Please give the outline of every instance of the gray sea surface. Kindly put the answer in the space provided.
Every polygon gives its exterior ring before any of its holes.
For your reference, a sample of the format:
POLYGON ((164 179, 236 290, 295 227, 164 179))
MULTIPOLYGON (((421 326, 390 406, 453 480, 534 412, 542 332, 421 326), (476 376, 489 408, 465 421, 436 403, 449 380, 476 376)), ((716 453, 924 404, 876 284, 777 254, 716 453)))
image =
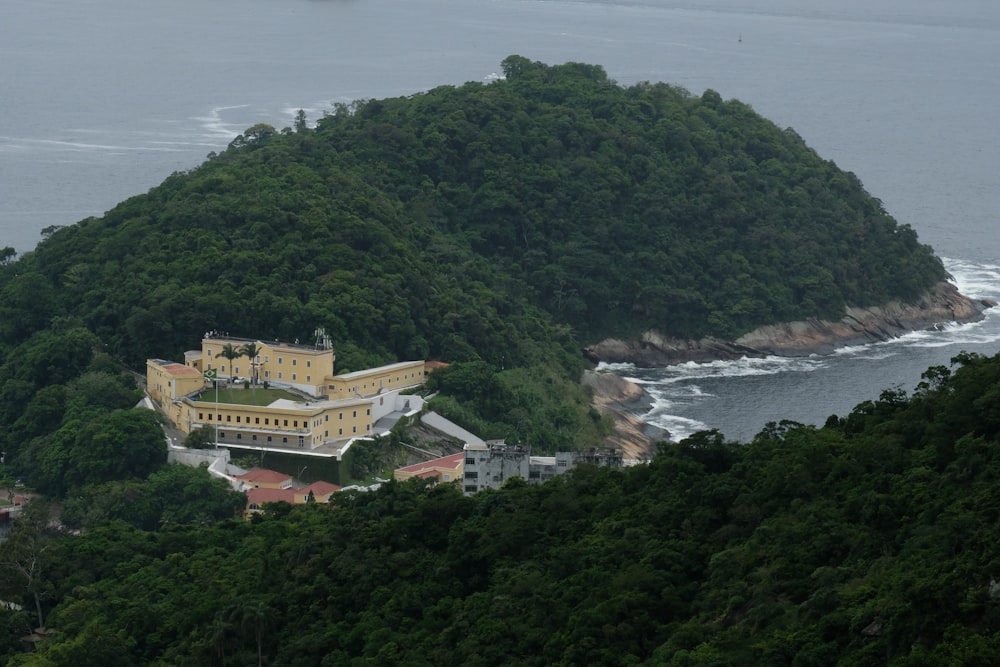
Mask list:
MULTIPOLYGON (((314 121, 337 102, 413 94, 436 86, 490 80, 510 53, 550 63, 577 61, 600 64, 621 84, 663 80, 699 94, 709 88, 747 103, 782 127, 792 127, 822 156, 855 173, 900 222, 911 226, 944 257, 962 289, 975 296, 1000 295, 1000 128, 1000 3, 984 0, 617 0, 170 0, 5 0, 0 23, 0 245, 31 251, 43 229, 102 214, 123 199, 147 191, 174 171, 190 169, 256 122, 288 127, 300 107, 314 121)), ((787 418, 815 424, 895 385, 911 390, 926 366, 945 363, 961 349, 994 355, 1000 340, 1000 317, 991 314, 985 322, 816 359, 748 361, 655 370, 617 369, 644 382, 657 401, 648 418, 680 437, 700 428, 717 427, 731 437, 749 439, 766 421, 787 418)))

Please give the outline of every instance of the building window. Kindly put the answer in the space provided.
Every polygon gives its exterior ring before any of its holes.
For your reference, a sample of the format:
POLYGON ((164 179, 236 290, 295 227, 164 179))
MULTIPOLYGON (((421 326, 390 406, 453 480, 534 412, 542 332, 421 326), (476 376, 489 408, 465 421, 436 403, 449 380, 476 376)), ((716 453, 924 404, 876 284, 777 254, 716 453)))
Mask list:
POLYGON ((241 423, 241 416, 237 415, 236 418, 236 423, 241 423))
POLYGON ((474 493, 478 490, 477 489, 475 485, 466 485, 464 488, 464 492, 467 493, 474 493))
POLYGON ((267 442, 272 442, 272 436, 267 436, 267 442))
POLYGON ((466 471, 464 475, 465 479, 477 479, 478 477, 478 472, 474 471, 466 471))
POLYGON ((356 418, 357 416, 357 411, 355 410, 353 411, 352 412, 352 418, 356 418))
POLYGON ((278 357, 277 359, 277 363, 280 365, 283 364, 283 359, 282 357, 278 357))
POLYGON ((324 432, 324 437, 329 437, 329 432, 330 431, 326 430, 324 432))
POLYGON ((342 435, 343 434, 343 430, 344 429, 340 428, 338 430, 338 435, 342 435))
POLYGON ((241 433, 237 433, 237 439, 240 440, 242 439, 242 435, 241 433))
POLYGON ((343 412, 340 412, 338 416, 339 419, 342 420, 343 420, 343 412))
POLYGON ((309 360, 306 361, 306 366, 307 368, 311 367, 311 361, 309 360))
POLYGON ((311 382, 311 376, 309 375, 306 376, 306 381, 309 382, 311 382))
POLYGON ((203 413, 199 412, 198 415, 198 419, 200 420, 204 420, 204 418, 203 413))
POLYGON ((296 359, 292 359, 291 362, 292 366, 296 366, 297 365, 297 361, 296 359))
POLYGON ((283 378, 283 374, 280 370, 277 375, 277 376, 279 380, 283 378))
POLYGON ((568 461, 562 460, 561 460, 556 464, 560 467, 567 467, 568 465, 568 461))
POLYGON ((328 422, 329 420, 329 414, 325 414, 327 415, 324 415, 324 421, 328 422))
POLYGON ((231 422, 231 415, 226 415, 226 423, 231 422))
POLYGON ((258 425, 260 424, 260 419, 259 417, 255 417, 255 424, 258 425))
POLYGON ((465 465, 475 465, 475 459, 473 458, 466 458, 465 461, 465 465))
POLYGON ((264 363, 269 363, 269 355, 265 355, 264 358, 264 363))
POLYGON ((297 380, 297 374, 293 373, 292 376, 292 380, 295 381, 297 380))
POLYGON ((293 420, 293 426, 294 428, 298 428, 299 422, 298 424, 298 420, 293 420))
POLYGON ((283 421, 283 426, 287 427, 288 425, 288 421, 289 420, 285 419, 283 421))
POLYGON ((255 434, 253 435, 252 436, 252 440, 255 441, 257 440, 257 435, 255 434))
POLYGON ((539 479, 540 477, 540 471, 534 470, 536 471, 530 471, 529 474, 529 479, 539 479))
POLYGON ((370 416, 371 414, 371 410, 372 409, 368 408, 366 410, 366 415, 370 416))
POLYGON ((265 418, 265 425, 269 425, 269 418, 265 418))
POLYGON ((285 444, 287 444, 288 440, 287 436, 282 438, 282 443, 285 444))
POLYGON ((353 427, 352 428, 352 432, 355 433, 357 432, 357 427, 355 426, 353 427))

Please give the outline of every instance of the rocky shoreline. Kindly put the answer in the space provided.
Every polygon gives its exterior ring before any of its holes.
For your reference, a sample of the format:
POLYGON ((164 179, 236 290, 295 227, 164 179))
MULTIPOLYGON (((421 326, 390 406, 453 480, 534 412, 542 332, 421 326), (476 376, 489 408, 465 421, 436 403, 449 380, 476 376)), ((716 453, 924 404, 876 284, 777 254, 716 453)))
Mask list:
POLYGON ((669 433, 663 429, 643 421, 638 414, 648 411, 652 404, 652 399, 642 387, 611 372, 584 371, 582 381, 593 390, 592 404, 600 413, 610 415, 614 422, 614 431, 606 440, 608 445, 622 450, 625 459, 643 459, 654 455, 657 442, 669 439, 669 433))
MULTIPOLYGON (((998 305, 990 299, 975 300, 960 294, 954 285, 943 281, 914 303, 892 302, 880 307, 847 309, 845 316, 836 322, 815 319, 760 327, 734 341, 706 338, 694 341, 673 339, 651 330, 636 340, 607 339, 584 349, 586 355, 594 362, 631 363, 641 367, 656 367, 692 361, 703 362, 775 355, 782 356, 804 356, 829 353, 839 347, 885 341, 912 331, 939 327, 951 322, 966 323, 983 319, 985 310, 998 305)), ((614 432, 607 440, 609 445, 623 449, 626 458, 643 458, 655 453, 656 442, 670 438, 666 431, 642 421, 638 415, 648 410, 652 401, 643 388, 613 373, 586 371, 582 381, 593 389, 593 407, 614 418, 614 432)))
POLYGON ((784 356, 807 356, 813 354, 827 354, 840 347, 886 341, 912 331, 937 327, 953 322, 964 323, 981 320, 986 309, 997 306, 997 302, 987 299, 975 300, 960 294, 953 284, 942 281, 914 303, 891 302, 881 307, 848 308, 843 318, 837 321, 813 319, 759 327, 732 342, 709 337, 698 340, 678 340, 650 330, 633 340, 607 339, 585 348, 584 352, 593 362, 630 363, 643 367, 663 366, 692 361, 701 362, 773 355, 784 356))

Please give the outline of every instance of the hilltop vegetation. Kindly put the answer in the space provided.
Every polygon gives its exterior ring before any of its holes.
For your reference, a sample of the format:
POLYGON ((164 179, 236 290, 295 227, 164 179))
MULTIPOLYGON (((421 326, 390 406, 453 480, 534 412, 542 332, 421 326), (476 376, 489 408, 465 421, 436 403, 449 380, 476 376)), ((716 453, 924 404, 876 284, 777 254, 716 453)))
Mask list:
POLYGON ((652 464, 619 471, 583 466, 538 487, 514 480, 503 489, 466 499, 454 486, 423 487, 421 482, 391 483, 375 493, 340 493, 332 506, 275 506, 262 520, 145 531, 117 523, 74 538, 53 538, 44 554, 46 602, 55 636, 34 657, 14 664, 73 665, 667 665, 681 667, 729 665, 992 665, 1000 648, 1000 535, 996 486, 1000 471, 1000 357, 959 356, 956 369, 933 367, 911 397, 895 388, 818 428, 787 422, 769 425, 749 444, 730 443, 717 433, 704 433, 678 444, 664 444, 652 464))
MULTIPOLYGON (((819 157, 791 130, 781 130, 738 101, 725 101, 713 90, 697 96, 665 83, 617 86, 599 66, 572 63, 551 67, 513 55, 502 63, 506 80, 442 87, 410 97, 340 104, 310 127, 301 113, 292 128, 251 127, 222 153, 97 217, 69 227, 48 229, 37 249, 14 262, 9 251, 0 263, 0 355, 9 360, 17 347, 51 326, 82 327, 113 357, 140 371, 146 357, 176 358, 208 329, 267 339, 308 340, 319 325, 335 340, 339 372, 415 357, 476 364, 454 378, 479 375, 492 392, 467 392, 441 409, 487 436, 526 440, 544 451, 599 442, 608 427, 592 414, 578 385, 581 346, 610 334, 628 336, 651 328, 678 337, 734 337, 760 325, 817 316, 839 318, 846 304, 861 306, 914 297, 946 276, 940 262, 907 225, 898 225, 852 176, 819 157)), ((41 385, 10 387, 11 371, 0 368, 0 390, 18 415, 41 385)))

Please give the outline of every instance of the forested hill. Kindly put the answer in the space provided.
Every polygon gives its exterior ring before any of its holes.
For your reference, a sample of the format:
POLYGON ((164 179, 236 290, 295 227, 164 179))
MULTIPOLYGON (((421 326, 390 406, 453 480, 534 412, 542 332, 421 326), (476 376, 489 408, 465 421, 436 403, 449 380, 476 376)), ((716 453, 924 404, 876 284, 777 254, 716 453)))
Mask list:
POLYGON ((503 61, 504 81, 441 87, 415 96, 338 105, 311 129, 303 116, 282 132, 262 124, 249 129, 221 154, 98 217, 50 234, 4 283, 0 340, 5 342, 56 315, 77 314, 117 355, 133 361, 185 348, 206 329, 294 340, 324 325, 350 367, 374 359, 427 358, 529 361, 523 338, 545 336, 548 321, 569 325, 578 344, 655 328, 669 335, 735 337, 760 325, 817 316, 838 319, 846 305, 866 306, 915 297, 946 275, 940 262, 908 226, 897 224, 855 178, 817 155, 790 129, 782 130, 739 101, 725 101, 713 90, 698 96, 664 83, 618 86, 597 66, 572 63, 553 67, 513 56, 503 61))
MULTIPOLYGON (((261 521, 138 529, 119 521, 77 536, 46 539, 34 582, 56 635, 18 665, 428 665, 495 665, 854 666, 995 665, 1000 649, 1000 504, 1000 359, 962 355, 957 369, 931 368, 912 397, 893 390, 818 429, 791 423, 771 424, 748 444, 733 443, 712 432, 663 449, 651 464, 621 471, 582 466, 538 487, 514 480, 504 489, 467 498, 453 485, 424 488, 420 480, 389 484, 374 493, 344 492, 331 505, 278 506, 261 521)), ((104 494, 128 520, 153 498, 134 488, 132 495, 104 494)), ((0 612, 0 652, 12 652, 19 613, 0 612)))

